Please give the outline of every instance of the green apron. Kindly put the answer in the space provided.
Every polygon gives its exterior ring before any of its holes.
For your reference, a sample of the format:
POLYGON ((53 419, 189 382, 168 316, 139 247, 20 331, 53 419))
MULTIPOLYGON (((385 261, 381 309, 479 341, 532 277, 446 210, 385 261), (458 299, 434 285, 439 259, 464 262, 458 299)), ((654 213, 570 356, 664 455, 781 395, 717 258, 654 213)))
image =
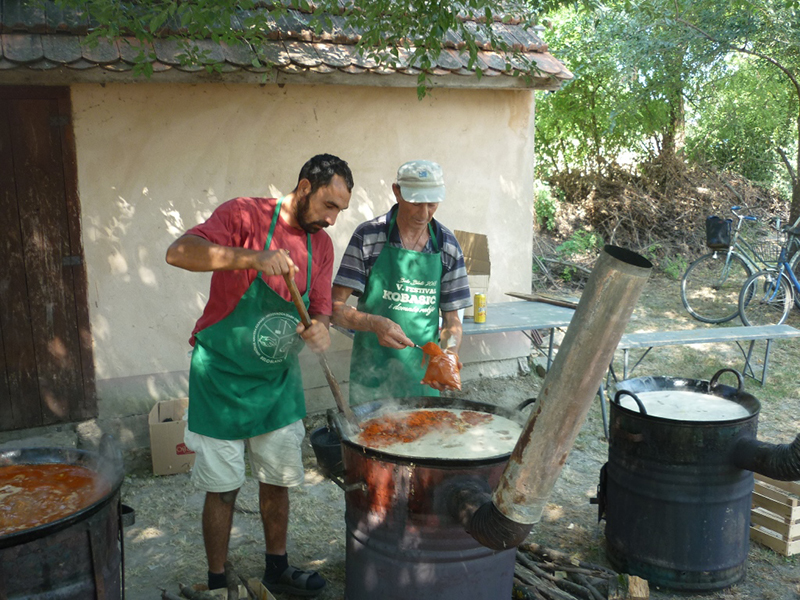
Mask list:
MULTIPOLYGON (((188 427, 190 431, 218 439, 245 439, 278 429, 303 418, 306 414, 302 380, 297 355, 304 344, 295 331, 299 321, 295 304, 284 299, 267 285, 260 271, 232 312, 216 323, 196 333, 190 368, 188 427)), ((311 283, 312 251, 310 237, 307 233, 308 260, 307 285, 303 300, 307 308, 311 283)), ((269 248, 281 209, 282 197, 277 203, 264 250, 269 248)))
MULTIPOLYGON (((439 306, 442 271, 441 257, 431 225, 429 231, 435 253, 426 253, 390 246, 389 241, 396 219, 396 212, 390 223, 387 240, 372 269, 357 307, 359 311, 387 317, 401 326, 406 335, 417 345, 439 340, 439 306)), ((377 399, 420 396, 438 396, 440 392, 420 383, 426 370, 422 365, 423 353, 417 348, 391 349, 380 345, 376 334, 372 332, 355 332, 350 371, 350 404, 358 404, 377 399)))

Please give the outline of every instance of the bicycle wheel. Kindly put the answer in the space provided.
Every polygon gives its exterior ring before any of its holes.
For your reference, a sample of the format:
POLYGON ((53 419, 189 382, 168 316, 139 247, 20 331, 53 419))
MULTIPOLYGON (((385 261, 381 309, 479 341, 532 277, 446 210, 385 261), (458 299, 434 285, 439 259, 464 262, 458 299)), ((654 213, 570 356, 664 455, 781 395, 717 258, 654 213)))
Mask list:
POLYGON ((723 323, 731 320, 738 315, 738 299, 743 284, 753 271, 739 255, 732 253, 728 262, 726 252, 706 254, 690 264, 682 278, 681 287, 681 298, 684 306, 692 317, 707 323, 723 323))
MULTIPOLYGON (((789 262, 789 266, 797 279, 800 281, 800 250, 798 250, 792 257, 789 262)), ((800 308, 800 294, 794 293, 794 302, 796 307, 800 308)))
POLYGON ((739 310, 743 323, 750 326, 769 325, 778 325, 785 321, 791 309, 793 301, 793 292, 790 282, 776 271, 764 270, 751 275, 747 280, 741 290, 739 301, 739 310))

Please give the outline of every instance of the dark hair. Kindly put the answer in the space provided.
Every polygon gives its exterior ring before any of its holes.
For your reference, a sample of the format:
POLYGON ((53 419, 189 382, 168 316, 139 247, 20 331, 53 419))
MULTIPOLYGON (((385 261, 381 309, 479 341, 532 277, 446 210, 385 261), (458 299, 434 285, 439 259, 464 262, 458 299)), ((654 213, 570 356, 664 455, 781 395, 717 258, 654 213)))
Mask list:
POLYGON ((311 158, 303 165, 298 178, 298 184, 303 179, 307 179, 311 184, 311 188, 310 193, 313 194, 318 188, 329 185, 334 175, 338 175, 343 178, 347 187, 348 191, 352 191, 354 183, 352 174, 347 162, 331 154, 320 154, 311 158))

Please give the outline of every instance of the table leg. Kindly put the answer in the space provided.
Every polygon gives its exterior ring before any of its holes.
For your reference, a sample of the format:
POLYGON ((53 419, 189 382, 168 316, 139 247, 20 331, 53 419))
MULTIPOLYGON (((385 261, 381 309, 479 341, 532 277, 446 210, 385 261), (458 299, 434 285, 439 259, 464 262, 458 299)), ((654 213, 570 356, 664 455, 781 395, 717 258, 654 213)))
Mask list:
POLYGON ((772 340, 768 339, 766 342, 766 348, 764 362, 763 366, 761 383, 763 387, 765 384, 768 369, 770 348, 772 340))
MULTIPOLYGON (((746 352, 740 341, 736 341, 736 343, 743 355, 745 362, 743 366, 742 373, 745 376, 757 380, 753 366, 751 361, 756 340, 750 340, 747 351, 746 352)), ((767 349, 767 353, 765 356, 765 363, 762 369, 762 374, 761 383, 764 384, 766 369, 766 362, 769 350, 769 342, 768 340, 767 349)))
POLYGON ((604 435, 606 440, 610 439, 609 438, 609 431, 607 411, 605 390, 602 381, 601 382, 598 392, 599 399, 601 407, 601 412, 604 435))

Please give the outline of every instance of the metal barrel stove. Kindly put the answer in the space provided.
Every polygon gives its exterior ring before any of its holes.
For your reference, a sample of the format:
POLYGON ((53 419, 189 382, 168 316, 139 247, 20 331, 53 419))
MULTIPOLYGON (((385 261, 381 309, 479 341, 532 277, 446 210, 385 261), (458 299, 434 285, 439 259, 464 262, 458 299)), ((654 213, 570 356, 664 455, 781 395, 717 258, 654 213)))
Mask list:
MULTIPOLYGON (((449 514, 447 502, 454 490, 477 481, 486 493, 498 482, 509 453, 484 459, 405 458, 363 446, 346 438, 343 442, 344 481, 346 505, 346 600, 409 598, 417 600, 441 600, 445 598, 467 597, 475 599, 510 597, 515 559, 515 549, 498 552, 481 545, 449 514)), ((456 399, 419 397, 361 405, 354 409, 359 420, 366 420, 389 404, 404 410, 424 408, 446 408, 495 414, 518 421, 519 415, 492 405, 456 399)))
POLYGON ((617 570, 643 577, 655 585, 683 591, 711 591, 729 587, 745 577, 748 550, 753 470, 778 479, 790 480, 800 478, 800 435, 793 444, 783 446, 760 443, 756 438, 760 402, 742 389, 742 374, 723 368, 710 381, 668 377, 642 377, 618 383, 612 404, 608 461, 602 469, 598 494, 600 517, 606 519, 606 555, 617 570), (688 394, 689 414, 681 413, 674 402, 680 394, 688 394), (718 379, 728 371, 739 379, 736 388, 720 384, 718 379))

